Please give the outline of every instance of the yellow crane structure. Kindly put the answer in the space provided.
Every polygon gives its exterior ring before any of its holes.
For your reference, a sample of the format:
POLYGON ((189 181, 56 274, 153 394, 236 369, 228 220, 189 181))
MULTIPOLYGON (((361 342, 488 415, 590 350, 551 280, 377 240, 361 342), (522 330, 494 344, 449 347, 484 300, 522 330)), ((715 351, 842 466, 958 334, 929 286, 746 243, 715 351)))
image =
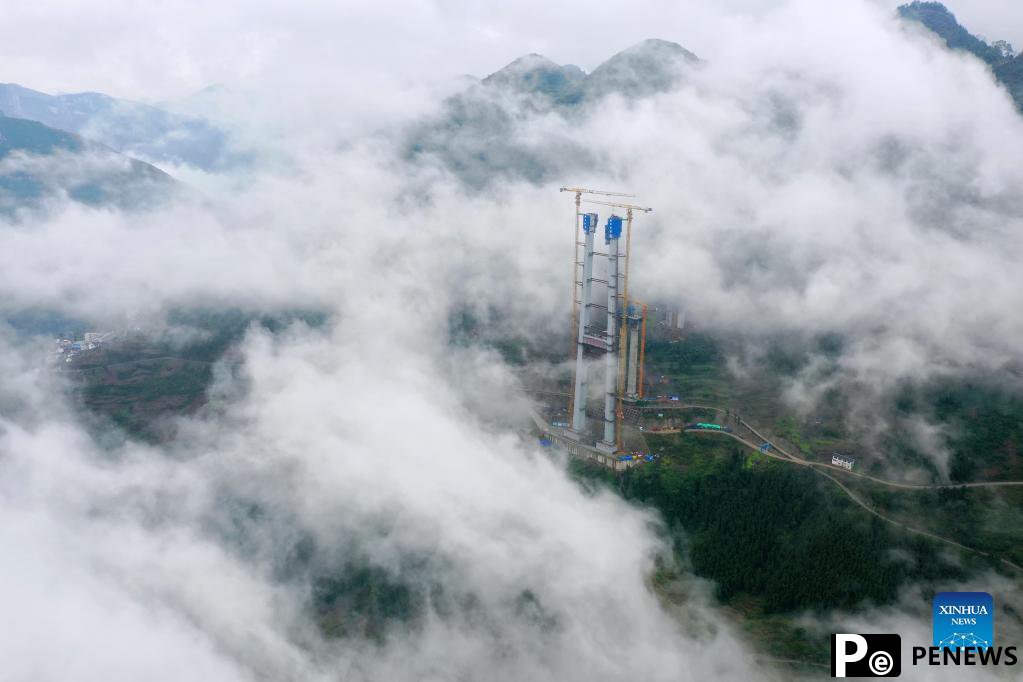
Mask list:
POLYGON ((645 361, 645 346, 647 319, 647 312, 648 308, 647 304, 642 303, 642 315, 639 352, 638 371, 638 395, 639 399, 644 399, 644 383, 645 361))

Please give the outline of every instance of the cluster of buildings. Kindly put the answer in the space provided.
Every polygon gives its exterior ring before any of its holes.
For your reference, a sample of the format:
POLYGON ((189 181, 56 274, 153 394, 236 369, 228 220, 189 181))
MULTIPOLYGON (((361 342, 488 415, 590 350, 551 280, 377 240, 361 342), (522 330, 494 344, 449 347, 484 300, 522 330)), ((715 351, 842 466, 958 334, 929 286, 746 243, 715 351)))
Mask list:
POLYGON ((661 325, 671 329, 680 331, 685 329, 686 319, 686 313, 684 309, 672 309, 670 308, 665 310, 665 317, 660 322, 661 325))
POLYGON ((93 350, 100 347, 110 336, 110 332, 85 332, 83 338, 79 340, 63 338, 56 340, 56 347, 55 354, 66 363, 70 363, 77 354, 89 350, 93 350))

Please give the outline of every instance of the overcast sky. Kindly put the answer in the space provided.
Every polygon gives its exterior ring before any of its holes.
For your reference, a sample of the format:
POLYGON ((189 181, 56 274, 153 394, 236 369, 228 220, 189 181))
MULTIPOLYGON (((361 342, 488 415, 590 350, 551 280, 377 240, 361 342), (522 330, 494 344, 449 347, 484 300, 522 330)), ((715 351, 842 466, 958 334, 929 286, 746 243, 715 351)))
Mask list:
MULTIPOLYGON (((589 70, 615 52, 642 39, 656 37, 673 40, 712 60, 727 36, 783 3, 778 0, 607 0, 601 3, 524 1, 513 3, 479 3, 466 0, 408 0, 402 3, 347 0, 343 2, 264 0, 260 2, 182 0, 172 3, 148 1, 98 0, 87 4, 65 0, 42 0, 31 3, 7 3, 0 29, 0 82, 13 82, 50 92, 97 90, 124 97, 154 101, 179 98, 215 82, 245 87, 279 83, 301 74, 323 88, 339 85, 337 78, 350 71, 388 73, 390 80, 380 86, 391 88, 462 73, 487 74, 526 52, 540 52, 562 63, 576 63, 589 70)), ((969 29, 990 39, 1004 38, 1023 45, 1023 14, 1016 0, 973 0, 951 4, 954 12, 969 29)), ((899 0, 867 0, 895 8, 899 0)))

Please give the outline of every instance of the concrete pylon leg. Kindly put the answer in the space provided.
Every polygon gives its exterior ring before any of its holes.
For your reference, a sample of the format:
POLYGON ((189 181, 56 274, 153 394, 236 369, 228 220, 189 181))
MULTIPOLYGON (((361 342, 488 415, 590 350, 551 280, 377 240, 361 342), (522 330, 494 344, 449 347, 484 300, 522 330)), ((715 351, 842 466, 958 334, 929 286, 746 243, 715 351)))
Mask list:
POLYGON ((628 356, 627 388, 626 391, 628 396, 633 399, 637 399, 638 393, 637 381, 638 375, 639 325, 633 325, 630 326, 628 337, 628 356))
POLYGON ((604 428, 603 447, 616 449, 616 425, 615 414, 618 368, 619 363, 616 345, 618 328, 617 309, 619 269, 619 239, 610 239, 607 246, 608 270, 606 351, 604 428))
POLYGON ((594 225, 585 235, 585 241, 581 293, 581 298, 577 344, 576 367, 574 393, 574 405, 571 430, 581 437, 586 429, 586 409, 588 385, 587 367, 584 357, 584 338, 590 318, 590 308, 592 292, 592 281, 594 250, 594 235, 596 228, 594 219, 594 225))

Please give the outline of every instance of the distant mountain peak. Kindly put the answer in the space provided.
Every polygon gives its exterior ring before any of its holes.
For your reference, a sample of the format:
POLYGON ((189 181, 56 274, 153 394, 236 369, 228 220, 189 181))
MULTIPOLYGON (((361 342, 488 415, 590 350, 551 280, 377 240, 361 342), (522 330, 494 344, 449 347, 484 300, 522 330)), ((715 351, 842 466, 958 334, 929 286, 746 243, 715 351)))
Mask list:
POLYGON ((646 39, 619 52, 597 67, 587 78, 585 86, 588 94, 605 94, 614 92, 631 97, 645 96, 672 88, 684 74, 685 68, 700 63, 698 57, 677 43, 660 39, 646 39))
POLYGON ((614 92, 629 97, 641 97, 671 89, 684 74, 686 67, 700 63, 698 57, 677 43, 652 37, 632 45, 614 55, 588 74, 574 64, 561 65, 540 54, 532 53, 523 55, 481 81, 484 86, 510 89, 519 92, 546 95, 559 105, 574 105, 588 99, 593 100, 614 92))
POLYGON ((642 97, 667 91, 684 81, 686 70, 699 62, 698 58, 679 44, 652 38, 633 45, 603 63, 589 75, 573 64, 560 65, 540 54, 526 54, 446 100, 444 110, 439 116, 410 127, 407 150, 408 158, 427 158, 448 168, 469 187, 481 190, 497 177, 516 177, 539 183, 564 175, 569 169, 583 168, 596 162, 595 154, 577 140, 540 130, 538 135, 518 136, 520 122, 535 114, 585 118, 606 95, 619 94, 628 97, 642 97))
POLYGON ((519 72, 531 70, 539 68, 551 68, 558 69, 560 66, 548 58, 537 53, 529 53, 514 60, 494 74, 495 75, 505 72, 519 72))
POLYGON ((584 72, 578 67, 573 65, 560 65, 539 54, 531 53, 518 58, 498 71, 484 78, 482 82, 485 86, 509 87, 518 91, 538 93, 557 99, 561 99, 572 96, 585 76, 584 72))
POLYGON ((651 54, 672 55, 692 61, 699 61, 697 57, 691 52, 679 44, 671 41, 655 38, 647 38, 621 51, 610 59, 623 55, 638 54, 651 54))

